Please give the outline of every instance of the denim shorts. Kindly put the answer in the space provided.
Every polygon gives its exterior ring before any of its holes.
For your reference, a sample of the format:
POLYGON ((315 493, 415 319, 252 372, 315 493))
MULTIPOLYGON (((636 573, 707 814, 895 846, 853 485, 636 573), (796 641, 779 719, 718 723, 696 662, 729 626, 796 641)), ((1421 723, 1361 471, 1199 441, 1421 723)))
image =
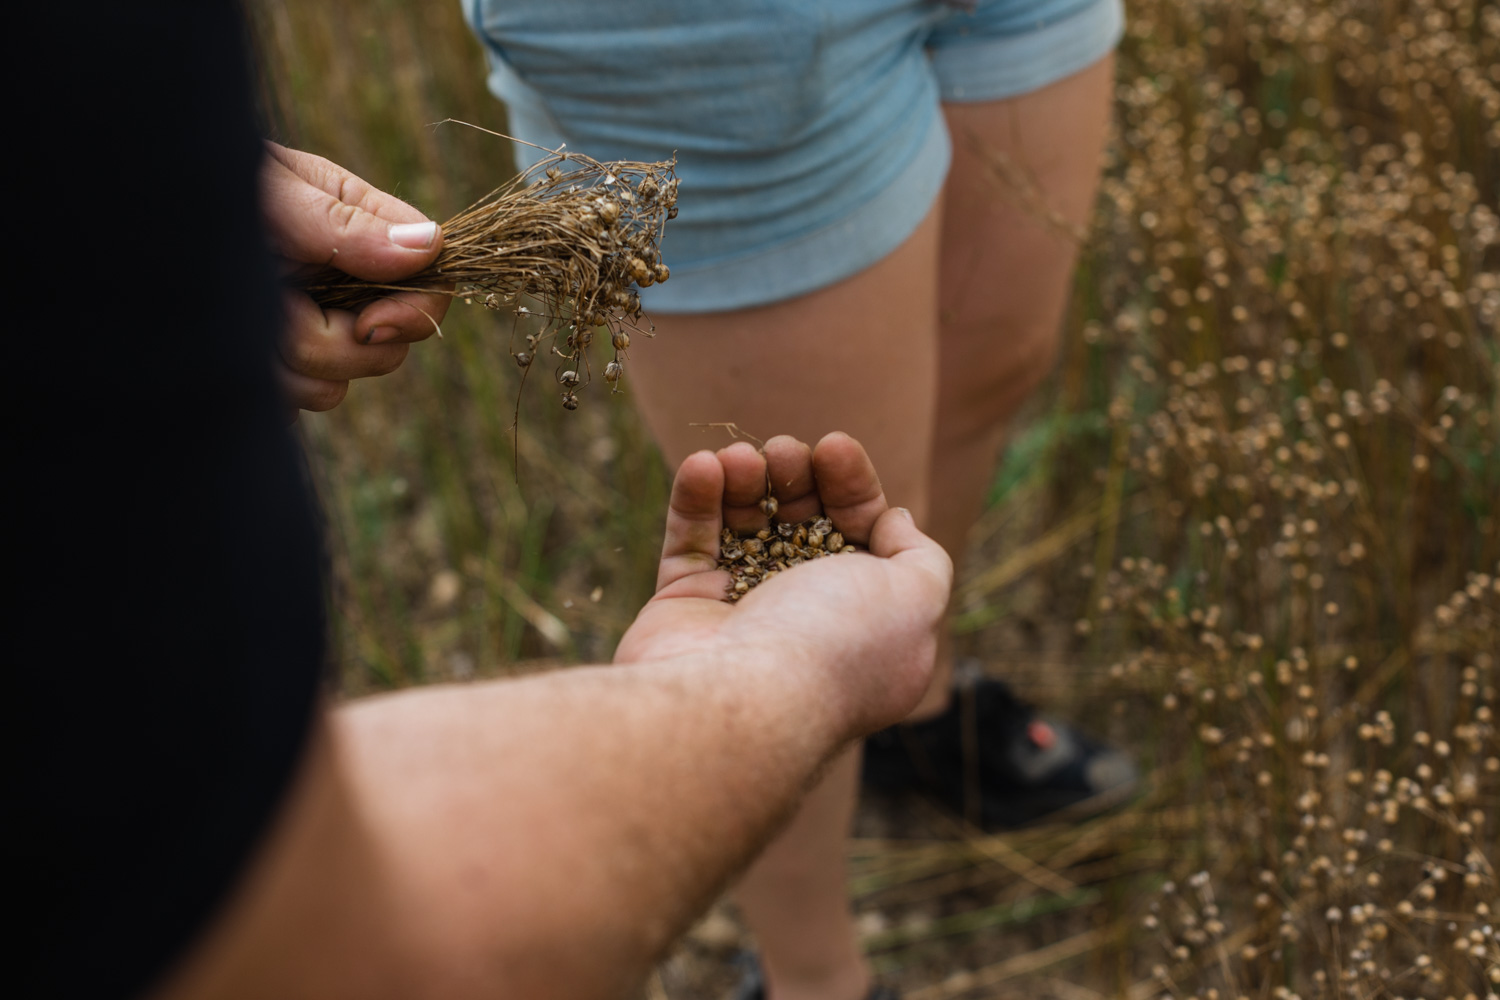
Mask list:
MULTIPOLYGON (((764 304, 817 290, 857 273, 889 254, 916 229, 940 191, 950 162, 950 145, 939 103, 988 101, 1027 93, 1080 71, 1111 52, 1124 28, 1121 0, 979 0, 970 4, 932 0, 464 0, 466 15, 489 55, 489 88, 508 105, 510 134, 545 147, 566 146, 601 160, 678 160, 680 214, 667 228, 661 250, 673 277, 642 294, 647 309, 664 313, 713 312, 764 304)), ((524 169, 543 154, 518 145, 517 162, 524 169)))

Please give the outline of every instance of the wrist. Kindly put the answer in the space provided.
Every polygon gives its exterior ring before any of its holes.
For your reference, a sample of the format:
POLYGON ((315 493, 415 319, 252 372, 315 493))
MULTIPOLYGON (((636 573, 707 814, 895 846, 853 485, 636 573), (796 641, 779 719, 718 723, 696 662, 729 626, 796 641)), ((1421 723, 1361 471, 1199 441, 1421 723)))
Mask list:
POLYGON ((863 732, 848 693, 839 682, 839 661, 820 644, 785 635, 771 640, 759 634, 752 638, 726 636, 708 648, 665 659, 638 663, 628 669, 648 670, 695 688, 695 696, 709 703, 722 700, 730 718, 820 761, 863 732))

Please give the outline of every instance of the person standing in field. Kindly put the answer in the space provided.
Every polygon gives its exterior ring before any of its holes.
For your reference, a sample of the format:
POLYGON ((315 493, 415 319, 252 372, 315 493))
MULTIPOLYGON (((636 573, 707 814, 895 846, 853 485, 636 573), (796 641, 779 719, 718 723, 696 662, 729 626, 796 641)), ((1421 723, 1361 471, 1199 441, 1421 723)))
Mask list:
MULTIPOLYGON (((957 561, 982 505, 1006 425, 1054 361, 1078 241, 1094 201, 1108 120, 1113 49, 1124 25, 1120 0, 808 0, 462 0, 488 56, 490 89, 507 104, 512 135, 547 148, 564 146, 606 159, 678 159, 680 213, 662 247, 673 278, 641 296, 660 336, 626 366, 637 403, 670 465, 679 465, 703 440, 694 423, 729 420, 753 434, 788 433, 809 441, 838 428, 864 441, 894 502, 903 503, 957 561), (997 183, 997 162, 1035 188, 1021 199, 997 183)), ((936 679, 906 725, 866 743, 865 775, 873 785, 926 787, 989 826, 1017 825, 1061 809, 1099 808, 1124 798, 1137 780, 1130 760, 1065 726, 1039 719, 998 681, 980 680, 965 690, 977 709, 980 800, 965 801, 961 777, 964 736, 954 704, 952 644, 938 649, 936 679)), ((838 760, 789 827, 738 885, 737 900, 763 950, 764 983, 748 979, 741 995, 779 1000, 857 1000, 873 990, 845 899, 842 853, 861 768, 857 749, 838 760)), ((524 168, 540 153, 524 147, 517 154, 524 168)))

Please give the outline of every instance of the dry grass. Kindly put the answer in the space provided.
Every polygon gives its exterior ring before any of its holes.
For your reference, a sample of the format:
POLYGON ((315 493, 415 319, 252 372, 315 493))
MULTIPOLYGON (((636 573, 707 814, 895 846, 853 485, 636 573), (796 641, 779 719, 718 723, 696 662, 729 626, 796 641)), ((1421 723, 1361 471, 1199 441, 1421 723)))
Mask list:
MULTIPOLYGON (((1497 866, 1500 816, 1500 664, 1500 6, 1475 0, 1141 0, 1131 4, 1116 93, 1117 125, 1103 195, 1076 284, 1067 355, 1017 434, 973 543, 978 551, 955 618, 963 646, 1023 688, 1139 750, 1152 778, 1130 808, 1089 822, 987 838, 923 810, 864 809, 850 858, 857 912, 879 969, 915 997, 947 997, 1455 998, 1500 993, 1497 866)), ((533 657, 602 658, 649 587, 665 480, 633 413, 612 403, 569 414, 526 402, 518 448, 525 495, 510 482, 508 422, 519 379, 494 313, 462 309, 400 375, 357 389, 333 416, 309 421, 308 435, 333 528, 344 674, 350 689, 513 670, 533 657)), ((428 163, 430 145, 470 141, 420 127, 451 115, 493 122, 476 54, 455 13, 392 3, 339 16, 262 0, 251 5, 277 78, 317 91, 322 106, 380 109, 320 120, 288 99, 282 137, 339 160, 431 209, 492 185, 494 149, 469 147, 428 163), (391 71, 364 90, 372 61, 391 71), (369 55, 421 43, 387 61, 369 55)), ((722 912, 663 965, 659 991, 674 998, 715 995, 741 933, 722 912)), ((997 162, 997 196, 1028 198, 997 162)))

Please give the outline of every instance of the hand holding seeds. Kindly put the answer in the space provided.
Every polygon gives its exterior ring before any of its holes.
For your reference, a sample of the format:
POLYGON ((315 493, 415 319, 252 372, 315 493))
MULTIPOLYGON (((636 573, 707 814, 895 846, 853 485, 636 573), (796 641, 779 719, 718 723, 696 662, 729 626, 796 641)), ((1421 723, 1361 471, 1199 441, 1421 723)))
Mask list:
POLYGON ((902 719, 921 695, 931 674, 937 624, 942 620, 951 584, 951 563, 941 547, 920 532, 904 509, 890 509, 865 450, 849 436, 834 432, 812 449, 788 436, 772 438, 761 452, 743 441, 714 453, 700 452, 685 460, 674 481, 656 593, 622 640, 615 658, 623 662, 719 651, 749 652, 781 672, 790 686, 811 685, 821 708, 829 708, 849 736, 869 731, 902 719), (826 520, 831 530, 820 539, 825 549, 834 532, 861 551, 790 565, 731 603, 732 580, 719 563, 723 531, 744 539, 772 526, 770 511, 786 525, 826 520))
MULTIPOLYGON (((443 236, 438 227, 410 205, 378 190, 326 159, 269 143, 261 172, 262 206, 273 249, 294 269, 332 265, 347 274, 368 280, 393 281, 427 268, 441 249, 443 236)), ((343 399, 350 379, 387 374, 404 362, 409 343, 430 337, 448 307, 448 295, 404 292, 376 299, 357 311, 320 307, 307 293, 288 291, 284 304, 287 320, 280 348, 278 373, 289 402, 303 410, 329 410, 343 399)))

